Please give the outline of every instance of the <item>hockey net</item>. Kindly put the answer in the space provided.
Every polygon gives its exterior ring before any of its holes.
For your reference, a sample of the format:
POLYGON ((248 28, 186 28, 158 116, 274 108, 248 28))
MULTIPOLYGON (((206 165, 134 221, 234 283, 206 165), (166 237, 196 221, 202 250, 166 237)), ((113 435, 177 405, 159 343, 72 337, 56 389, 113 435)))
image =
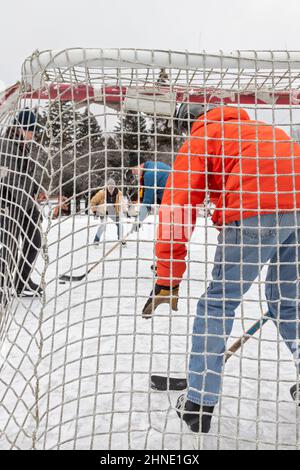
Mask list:
MULTIPOLYGON (((186 272, 181 285, 178 312, 172 312, 169 305, 161 305, 147 322, 140 313, 155 283, 155 246, 159 207, 155 204, 140 230, 127 236, 127 247, 117 243, 116 221, 109 217, 100 219, 91 214, 91 198, 113 178, 123 195, 121 220, 124 235, 132 230, 141 204, 140 183, 128 171, 130 151, 144 161, 164 162, 172 167, 184 137, 178 133, 174 116, 181 102, 227 105, 245 109, 253 119, 279 127, 295 137, 300 119, 300 53, 273 51, 197 54, 166 51, 74 49, 61 51, 35 52, 23 65, 21 82, 0 96, 1 210, 0 423, 0 448, 23 449, 221 449, 225 448, 248 449, 295 449, 299 447, 299 409, 290 396, 290 387, 297 382, 297 360, 286 347, 275 322, 269 321, 233 355, 222 371, 222 384, 209 435, 193 434, 176 415, 175 406, 179 392, 170 391, 160 392, 151 389, 152 374, 186 378, 197 302, 209 286, 219 231, 213 226, 210 216, 214 209, 208 194, 199 212, 194 233, 189 245, 186 272), (31 278, 43 288, 41 297, 25 298, 18 294, 15 281, 34 241, 24 250, 25 242, 30 236, 22 221, 28 212, 28 194, 11 210, 11 197, 3 189, 7 184, 7 161, 13 157, 7 150, 7 141, 19 146, 17 135, 8 132, 19 112, 27 108, 36 114, 37 120, 34 136, 27 144, 34 170, 28 176, 38 189, 30 201, 36 200, 44 220, 31 219, 42 237, 38 257, 32 266, 31 278), (84 274, 103 257, 102 262, 79 282, 60 283, 61 274, 84 274), (92 244, 99 224, 106 225, 99 244, 92 244)), ((228 348, 268 311, 265 297, 266 271, 265 267, 237 307, 233 329, 227 342, 228 348)), ((10 194, 20 190, 17 168, 14 177, 9 179, 10 194)))

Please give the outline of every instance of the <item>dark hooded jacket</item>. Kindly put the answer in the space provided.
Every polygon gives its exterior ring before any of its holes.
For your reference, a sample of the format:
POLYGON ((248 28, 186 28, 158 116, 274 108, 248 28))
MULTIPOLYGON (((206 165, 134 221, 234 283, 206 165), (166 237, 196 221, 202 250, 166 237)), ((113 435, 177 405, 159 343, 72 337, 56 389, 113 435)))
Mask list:
POLYGON ((1 209, 12 206, 21 208, 35 220, 39 217, 39 206, 35 199, 39 190, 39 186, 36 181, 36 166, 33 159, 30 158, 31 148, 31 144, 26 144, 19 128, 9 128, 5 136, 0 141, 0 199, 1 209))

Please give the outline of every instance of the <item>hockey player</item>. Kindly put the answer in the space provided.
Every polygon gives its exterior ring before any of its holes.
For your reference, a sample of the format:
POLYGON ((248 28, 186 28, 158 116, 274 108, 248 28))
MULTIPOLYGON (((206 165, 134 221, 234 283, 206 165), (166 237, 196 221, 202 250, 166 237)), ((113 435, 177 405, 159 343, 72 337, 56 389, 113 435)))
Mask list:
POLYGON ((261 122, 251 120, 246 110, 236 107, 222 107, 208 109, 201 105, 182 104, 177 115, 179 128, 186 129, 194 121, 189 134, 176 159, 173 171, 167 183, 159 215, 160 221, 156 248, 157 264, 157 282, 143 310, 143 316, 149 318, 160 303, 169 303, 173 310, 177 309, 179 285, 185 271, 186 243, 191 235, 185 230, 179 232, 174 220, 185 220, 183 213, 186 205, 191 205, 192 228, 196 220, 196 206, 202 203, 207 190, 216 205, 212 220, 219 232, 211 283, 199 301, 193 328, 192 347, 189 363, 188 393, 178 398, 177 413, 193 432, 209 432, 212 415, 220 395, 226 342, 231 333, 236 309, 265 264, 269 263, 265 284, 265 293, 268 305, 268 312, 299 367, 300 313, 299 309, 300 209, 300 148, 283 130, 261 122))
POLYGON ((54 208, 52 214, 52 219, 56 219, 60 217, 61 216, 66 216, 70 215, 70 203, 67 197, 66 196, 62 196, 58 198, 58 203, 54 208))
POLYGON ((160 205, 161 203, 166 183, 168 179, 170 170, 171 170, 170 166, 162 162, 158 161, 154 162, 150 161, 143 162, 139 161, 138 154, 133 152, 129 154, 129 166, 132 170, 132 174, 137 176, 140 183, 140 186, 143 190, 143 194, 141 200, 141 206, 138 218, 139 224, 135 224, 138 231, 139 226, 151 212, 151 205, 155 204, 160 205))
MULTIPOLYGON (((107 222, 108 217, 116 224, 117 230, 118 240, 121 240, 123 236, 122 223, 122 192, 118 189, 114 180, 111 177, 107 182, 107 187, 97 192, 95 196, 91 200, 91 211, 96 215, 100 216, 101 222, 94 239, 94 244, 99 245, 101 237, 105 230, 107 222)), ((126 246, 125 240, 121 245, 126 246)))
POLYGON ((1 169, 6 171, 5 177, 0 180, 1 195, 0 240, 1 247, 0 254, 0 272, 1 280, 0 284, 2 288, 15 286, 18 296, 31 296, 42 293, 42 289, 30 277, 34 263, 41 247, 41 235, 40 230, 41 216, 40 207, 36 200, 39 189, 35 177, 36 166, 30 154, 34 144, 33 140, 36 122, 36 116, 31 110, 25 109, 18 114, 14 121, 14 125, 9 128, 0 142, 1 169), (19 245, 20 238, 22 242, 22 247, 20 252, 19 245), (14 270, 17 274, 12 278, 14 270))

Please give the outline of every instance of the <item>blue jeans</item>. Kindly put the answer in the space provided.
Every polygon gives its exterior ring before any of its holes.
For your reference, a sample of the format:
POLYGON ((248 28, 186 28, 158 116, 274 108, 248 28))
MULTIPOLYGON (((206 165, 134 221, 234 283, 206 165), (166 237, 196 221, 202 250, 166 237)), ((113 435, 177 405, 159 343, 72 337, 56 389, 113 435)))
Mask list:
POLYGON ((219 234, 212 275, 212 280, 206 292, 199 300, 193 328, 192 349, 189 364, 189 380, 188 399, 200 405, 213 406, 217 404, 220 393, 226 343, 232 329, 236 308, 240 305, 243 295, 247 292, 265 264, 269 263, 266 279, 263 281, 268 305, 268 315, 272 318, 287 346, 293 354, 299 373, 300 315, 299 303, 300 255, 300 212, 288 213, 270 214, 249 218, 226 226, 219 234))
POLYGON ((105 230, 107 226, 108 222, 108 218, 110 218, 114 224, 116 224, 117 228, 117 232, 118 240, 121 240, 123 237, 123 230, 121 216, 116 213, 114 205, 107 205, 107 212, 106 216, 102 216, 100 217, 101 223, 99 226, 94 239, 94 243, 96 243, 100 242, 101 237, 105 230))

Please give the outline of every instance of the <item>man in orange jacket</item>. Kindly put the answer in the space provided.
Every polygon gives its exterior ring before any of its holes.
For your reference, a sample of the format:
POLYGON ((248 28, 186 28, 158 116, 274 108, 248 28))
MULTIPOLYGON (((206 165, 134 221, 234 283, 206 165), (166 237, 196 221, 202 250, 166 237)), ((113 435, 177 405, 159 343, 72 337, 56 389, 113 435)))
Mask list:
POLYGON ((213 410, 219 399, 227 338, 231 332, 236 309, 265 264, 269 263, 265 286, 269 314, 294 357, 298 368, 300 363, 299 345, 300 331, 299 293, 298 284, 300 268, 300 147, 281 129, 268 124, 252 120, 244 109, 233 107, 216 107, 209 110, 202 105, 182 104, 177 115, 179 127, 186 127, 194 119, 189 136, 180 150, 167 183, 159 216, 160 220, 156 249, 157 263, 157 279, 155 287, 143 309, 143 316, 148 319, 160 303, 169 303, 173 310, 177 310, 179 285, 186 269, 185 259, 187 252, 186 245, 191 235, 183 227, 189 225, 194 228, 196 220, 196 206, 202 203, 207 192, 216 205, 212 220, 220 232, 216 251, 211 283, 206 292, 199 300, 193 328, 192 349, 189 364, 189 383, 187 396, 180 396, 177 405, 177 413, 193 431, 209 432, 213 410), (183 230, 177 230, 181 223, 183 230))

